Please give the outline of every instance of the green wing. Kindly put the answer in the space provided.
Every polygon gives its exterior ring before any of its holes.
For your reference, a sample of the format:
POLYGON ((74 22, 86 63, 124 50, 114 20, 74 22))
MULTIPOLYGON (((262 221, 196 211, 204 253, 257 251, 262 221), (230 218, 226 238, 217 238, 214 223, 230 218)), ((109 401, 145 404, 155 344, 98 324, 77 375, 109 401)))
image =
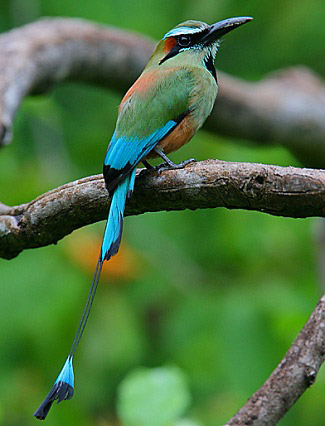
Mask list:
MULTIPOLYGON (((191 93, 194 86, 193 74, 189 71, 184 69, 180 69, 168 73, 162 72, 160 77, 158 69, 157 76, 153 84, 148 84, 148 88, 143 90, 134 91, 128 99, 124 103, 122 107, 118 118, 115 135, 117 138, 122 137, 135 137, 139 139, 145 138, 159 129, 165 126, 168 121, 176 119, 187 111, 191 107, 190 102, 191 93)), ((146 79, 146 71, 139 79, 146 79)), ((145 87, 145 83, 139 87, 145 87)))

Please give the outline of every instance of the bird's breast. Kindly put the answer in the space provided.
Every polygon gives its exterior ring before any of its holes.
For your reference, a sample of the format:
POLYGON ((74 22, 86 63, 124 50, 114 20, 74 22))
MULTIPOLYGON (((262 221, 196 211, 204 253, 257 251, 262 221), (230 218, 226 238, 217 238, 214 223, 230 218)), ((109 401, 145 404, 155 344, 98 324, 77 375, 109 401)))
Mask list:
MULTIPOLYGON (((188 142, 203 124, 212 111, 217 94, 218 88, 216 81, 213 77, 207 70, 199 68, 199 69, 193 71, 194 86, 189 99, 189 108, 192 110, 171 133, 159 142, 158 146, 163 149, 166 154, 175 151, 188 142)), ((153 158, 157 156, 155 152, 151 152, 146 158, 153 158)))
MULTIPOLYGON (((158 146, 163 149, 166 154, 168 154, 178 149, 192 138, 196 131, 197 127, 194 122, 190 114, 185 117, 177 127, 167 136, 158 143, 158 146)), ((147 157, 148 159, 157 157, 157 154, 152 150, 147 157)))
POLYGON ((218 86, 214 78, 209 71, 203 67, 193 70, 194 80, 194 84, 193 89, 191 95, 191 104, 193 107, 192 119, 199 129, 210 114, 213 108, 216 98, 218 90, 218 86))

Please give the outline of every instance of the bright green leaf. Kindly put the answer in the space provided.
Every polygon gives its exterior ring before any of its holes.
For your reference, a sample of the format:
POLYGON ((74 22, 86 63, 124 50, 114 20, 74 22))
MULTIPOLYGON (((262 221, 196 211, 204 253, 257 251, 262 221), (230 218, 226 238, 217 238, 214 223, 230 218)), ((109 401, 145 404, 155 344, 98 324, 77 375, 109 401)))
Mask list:
POLYGON ((120 385, 118 393, 118 414, 124 426, 166 426, 171 425, 182 415, 189 405, 190 401, 190 396, 186 378, 183 372, 177 367, 162 367, 153 369, 143 368, 135 370, 128 375, 120 385))

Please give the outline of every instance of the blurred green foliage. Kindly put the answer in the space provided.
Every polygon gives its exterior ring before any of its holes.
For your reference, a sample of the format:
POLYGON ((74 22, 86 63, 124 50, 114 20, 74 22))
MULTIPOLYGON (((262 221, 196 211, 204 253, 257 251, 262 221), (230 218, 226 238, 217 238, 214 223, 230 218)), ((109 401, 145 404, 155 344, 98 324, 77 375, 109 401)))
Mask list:
POLYGON ((119 386, 118 401, 117 407, 119 416, 124 426, 151 426, 154 424, 157 426, 177 426, 181 417, 189 405, 191 397, 188 389, 186 376, 178 367, 161 367, 152 369, 144 368, 134 370, 119 386))
MULTIPOLYGON (((75 361, 76 391, 74 398, 53 409, 47 420, 47 425, 117 425, 117 393, 124 389, 119 384, 132 379, 138 367, 158 367, 168 364, 176 365, 185 377, 192 401, 180 425, 220 425, 229 418, 264 381, 282 357, 307 319, 320 295, 314 238, 318 220, 297 220, 273 217, 253 212, 217 210, 147 214, 126 219, 123 242, 139 265, 129 277, 109 276, 110 264, 102 280, 87 330, 75 361)), ((11 261, 0 260, 0 425, 12 426, 36 424, 32 414, 48 391, 66 357, 83 309, 93 272, 82 266, 88 251, 78 251, 79 244, 91 233, 99 244, 104 225, 96 224, 67 237, 56 246, 27 251, 11 261)), ((323 45, 325 28, 322 14, 323 0, 242 1, 236 0, 125 1, 79 0, 0 0, 0 30, 5 31, 44 16, 76 16, 140 32, 157 39, 176 24, 190 18, 213 22, 230 16, 253 15, 256 21, 226 37, 217 59, 217 67, 244 78, 256 79, 278 68, 296 64, 304 64, 324 74, 323 45)), ((41 193, 76 178, 100 172, 108 141, 114 129, 120 95, 100 88, 65 83, 47 95, 26 99, 16 117, 13 144, 0 150, 0 201, 11 205, 29 201, 41 193)), ((172 156, 175 161, 192 157, 270 163, 282 165, 298 165, 297 161, 281 147, 259 147, 201 132, 188 145, 172 156)), ((283 426, 323 424, 324 410, 325 376, 323 367, 314 386, 308 390, 281 422, 283 426)))

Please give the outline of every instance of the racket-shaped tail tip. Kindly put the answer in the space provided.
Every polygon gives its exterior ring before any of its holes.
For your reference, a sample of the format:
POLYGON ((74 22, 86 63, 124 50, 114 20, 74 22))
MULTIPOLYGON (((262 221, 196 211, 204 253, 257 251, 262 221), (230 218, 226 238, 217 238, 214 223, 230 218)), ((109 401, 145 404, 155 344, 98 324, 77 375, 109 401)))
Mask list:
POLYGON ((72 357, 69 356, 66 361, 57 379, 49 393, 42 403, 36 411, 34 415, 37 419, 44 420, 47 416, 51 407, 56 399, 58 404, 61 401, 71 399, 74 393, 74 375, 72 361, 72 357))

